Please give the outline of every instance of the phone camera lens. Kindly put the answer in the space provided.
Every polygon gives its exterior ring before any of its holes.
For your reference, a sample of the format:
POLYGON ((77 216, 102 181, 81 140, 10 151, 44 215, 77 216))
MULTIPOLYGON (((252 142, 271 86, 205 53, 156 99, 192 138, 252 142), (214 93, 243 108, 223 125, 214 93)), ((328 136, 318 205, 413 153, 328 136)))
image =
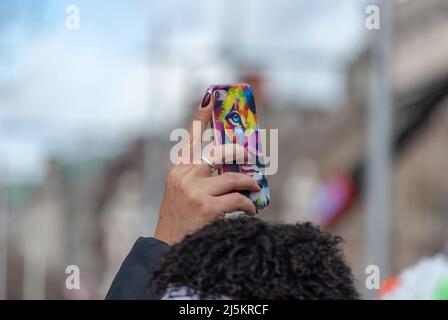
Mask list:
POLYGON ((215 91, 214 94, 215 98, 219 99, 220 97, 220 92, 219 91, 215 91))

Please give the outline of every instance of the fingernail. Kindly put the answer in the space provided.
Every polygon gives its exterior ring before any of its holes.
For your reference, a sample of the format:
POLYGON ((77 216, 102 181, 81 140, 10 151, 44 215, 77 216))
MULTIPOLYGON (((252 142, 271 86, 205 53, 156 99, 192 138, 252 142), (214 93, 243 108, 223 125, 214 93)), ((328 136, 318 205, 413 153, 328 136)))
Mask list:
POLYGON ((208 91, 203 98, 201 105, 202 107, 206 107, 210 102, 211 95, 208 91))

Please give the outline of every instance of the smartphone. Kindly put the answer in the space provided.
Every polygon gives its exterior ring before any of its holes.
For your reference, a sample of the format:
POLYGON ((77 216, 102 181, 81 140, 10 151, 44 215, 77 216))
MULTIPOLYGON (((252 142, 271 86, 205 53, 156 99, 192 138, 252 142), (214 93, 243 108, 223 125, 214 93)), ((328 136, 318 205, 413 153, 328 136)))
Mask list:
POLYGON ((270 201, 270 195, 267 181, 264 171, 265 165, 260 136, 258 117, 256 110, 253 88, 249 84, 241 83, 242 84, 219 85, 213 85, 209 87, 208 91, 211 95, 213 110, 211 124, 214 134, 214 140, 216 144, 230 144, 237 143, 243 146, 249 153, 253 155, 254 161, 250 164, 224 163, 219 171, 220 174, 227 172, 239 172, 253 177, 258 183, 261 188, 260 192, 240 192, 251 199, 257 209, 262 209, 268 206, 270 201))

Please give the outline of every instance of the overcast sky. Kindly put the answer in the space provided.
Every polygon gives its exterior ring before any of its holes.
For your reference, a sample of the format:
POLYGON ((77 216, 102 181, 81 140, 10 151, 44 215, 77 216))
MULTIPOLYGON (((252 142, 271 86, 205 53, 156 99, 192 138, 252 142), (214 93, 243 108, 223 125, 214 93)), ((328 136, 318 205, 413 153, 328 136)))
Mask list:
POLYGON ((343 78, 339 71, 358 52, 362 42, 362 22, 364 11, 357 0, 297 0, 265 1, 253 0, 237 1, 183 0, 153 1, 137 0, 119 1, 3 0, 0 9, 3 21, 0 25, 0 166, 14 175, 39 176, 49 153, 67 148, 89 138, 111 142, 135 136, 144 131, 156 131, 179 120, 186 111, 182 104, 191 83, 205 89, 209 84, 234 79, 227 62, 219 61, 216 55, 219 46, 236 46, 237 54, 266 66, 270 75, 271 87, 290 95, 296 94, 305 101, 323 104, 340 97, 343 87, 343 78), (68 4, 75 4, 80 8, 81 29, 76 31, 65 29, 65 9, 68 4), (160 45, 164 45, 162 66, 159 60, 151 60, 151 49, 160 45))

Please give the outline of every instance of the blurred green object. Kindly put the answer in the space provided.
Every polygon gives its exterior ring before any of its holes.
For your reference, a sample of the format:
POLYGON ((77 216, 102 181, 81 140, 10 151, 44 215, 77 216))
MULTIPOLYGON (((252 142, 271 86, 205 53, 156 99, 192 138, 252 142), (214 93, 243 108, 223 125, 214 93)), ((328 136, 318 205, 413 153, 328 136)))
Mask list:
POLYGON ((441 279, 437 282, 434 293, 434 300, 448 300, 448 278, 446 277, 441 277, 441 279))
POLYGON ((18 181, 11 181, 2 189, 0 185, 0 192, 3 192, 7 202, 9 210, 15 210, 22 207, 24 205, 31 199, 34 197, 39 189, 38 183, 18 181))

